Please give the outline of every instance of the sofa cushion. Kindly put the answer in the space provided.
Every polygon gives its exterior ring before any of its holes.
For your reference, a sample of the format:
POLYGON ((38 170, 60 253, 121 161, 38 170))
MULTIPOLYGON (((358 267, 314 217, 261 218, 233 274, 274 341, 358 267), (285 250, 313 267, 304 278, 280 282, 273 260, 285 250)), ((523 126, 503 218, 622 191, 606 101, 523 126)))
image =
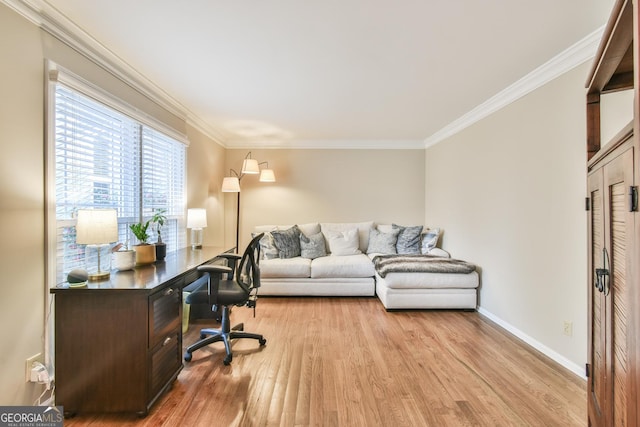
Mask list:
POLYGON ((382 254, 393 254, 397 253, 396 246, 398 235, 400 231, 399 229, 391 230, 384 232, 373 227, 370 231, 369 241, 367 250, 367 254, 375 253, 382 254))
POLYGON ((321 230, 325 235, 325 239, 327 243, 327 250, 331 253, 331 248, 326 238, 327 232, 336 231, 343 231, 354 228, 358 228, 359 242, 359 248, 363 253, 367 251, 369 236, 369 231, 373 226, 373 221, 367 221, 369 222, 349 223, 320 223, 321 230))
POLYGON ((429 255, 447 258, 451 258, 451 255, 446 251, 440 248, 434 247, 427 253, 429 255))
POLYGON ((291 258, 300 256, 301 252, 299 236, 300 236, 300 229, 295 225, 289 229, 272 231, 271 234, 275 242, 275 245, 278 250, 280 258, 291 258))
POLYGON ((304 258, 313 259, 327 255, 325 244, 325 240, 324 235, 320 232, 316 233, 308 236, 303 233, 300 234, 300 238, 301 256, 304 258))
POLYGON ((362 254, 357 255, 341 256, 332 256, 316 258, 311 263, 311 278, 348 278, 371 277, 375 274, 373 263, 367 255, 362 254))
POLYGON ((311 260, 306 258, 298 257, 288 258, 265 259, 260 262, 260 274, 261 278, 307 278, 311 276, 311 260))
POLYGON ((396 248, 398 254, 421 254, 421 234, 424 226, 415 226, 407 227, 393 224, 393 228, 399 230, 397 241, 396 248))
POLYGON ((324 235, 329 243, 330 254, 334 256, 341 256, 354 255, 362 253, 359 247, 358 229, 356 228, 340 231, 329 231, 324 235))
POLYGON ((479 285, 479 276, 475 270, 473 272, 464 274, 452 273, 428 273, 408 272, 410 273, 399 272, 389 273, 383 278, 376 274, 376 281, 386 287, 396 289, 420 289, 469 288, 477 288, 479 285))

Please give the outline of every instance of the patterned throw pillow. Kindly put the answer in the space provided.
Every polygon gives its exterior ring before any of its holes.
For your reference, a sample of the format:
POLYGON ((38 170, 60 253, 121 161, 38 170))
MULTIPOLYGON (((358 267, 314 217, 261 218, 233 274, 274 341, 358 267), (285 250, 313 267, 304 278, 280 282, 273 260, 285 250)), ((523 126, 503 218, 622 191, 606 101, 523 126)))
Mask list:
POLYGON ((324 235, 320 232, 307 236, 303 233, 300 233, 300 237, 301 257, 311 259, 322 257, 327 255, 324 235))
POLYGON ((279 252, 279 258, 292 258, 300 256, 301 252, 299 235, 300 237, 300 231, 296 224, 294 226, 286 230, 281 231, 281 230, 271 231, 275 244, 275 245, 279 252))
POLYGON ((406 227, 393 224, 392 227, 399 230, 396 247, 398 254, 420 254, 421 248, 420 246, 421 242, 421 234, 424 226, 416 226, 406 227))
MULTIPOLYGON (((268 232, 264 232, 264 236, 260 239, 259 243, 260 247, 260 255, 261 259, 271 259, 278 258, 279 256, 278 250, 275 245, 275 242, 271 233, 267 231, 268 232)), ((261 233, 252 233, 252 238, 256 236, 261 233)))
POLYGON ((377 229, 370 229, 369 240, 367 251, 368 254, 376 253, 381 254, 397 254, 396 245, 398 239, 399 229, 394 229, 387 232, 383 232, 377 229))
POLYGON ((440 231, 439 227, 434 229, 430 229, 425 232, 422 236, 421 249, 421 254, 428 254, 432 249, 436 247, 440 235, 440 231))

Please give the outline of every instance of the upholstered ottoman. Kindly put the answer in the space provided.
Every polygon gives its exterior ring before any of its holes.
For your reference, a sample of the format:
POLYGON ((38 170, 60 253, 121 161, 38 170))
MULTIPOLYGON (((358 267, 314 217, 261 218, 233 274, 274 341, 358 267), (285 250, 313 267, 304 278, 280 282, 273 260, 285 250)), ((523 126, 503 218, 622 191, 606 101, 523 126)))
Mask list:
MULTIPOLYGON (((446 260, 438 264, 445 264, 445 268, 424 268, 416 263, 416 266, 404 267, 405 270, 415 270, 413 271, 399 271, 404 268, 390 269, 380 268, 380 257, 374 257, 374 262, 377 266, 375 275, 376 287, 376 294, 387 310, 396 309, 462 309, 475 310, 477 306, 477 289, 479 285, 479 276, 472 264, 457 260, 446 260), (447 268, 447 264, 456 264, 456 268, 447 268), (421 270, 436 270, 434 271, 419 271, 421 270)), ((386 256, 382 258, 390 259, 394 256, 386 256)))

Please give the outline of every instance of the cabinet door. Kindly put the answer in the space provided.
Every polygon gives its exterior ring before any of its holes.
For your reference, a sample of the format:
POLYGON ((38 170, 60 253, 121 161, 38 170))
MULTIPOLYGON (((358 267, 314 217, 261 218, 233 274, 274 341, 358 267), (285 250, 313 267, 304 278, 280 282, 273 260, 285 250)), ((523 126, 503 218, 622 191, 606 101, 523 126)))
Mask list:
POLYGON ((591 368, 588 385, 589 403, 589 416, 592 425, 609 425, 628 426, 628 402, 631 380, 629 371, 632 343, 629 329, 631 316, 629 309, 630 300, 628 287, 632 272, 630 250, 633 244, 634 220, 631 204, 630 190, 633 185, 633 150, 630 148, 590 175, 588 184, 592 202, 592 207, 589 222, 590 289, 589 294, 589 361, 591 368), (608 276, 602 275, 598 282, 597 269, 606 270, 608 276))
POLYGON ((590 368, 588 379, 589 417, 592 426, 604 426, 606 399, 606 336, 605 331, 606 307, 604 294, 596 288, 596 268, 608 267, 603 265, 604 261, 604 216, 603 171, 601 167, 589 176, 588 182, 591 204, 588 221, 589 253, 589 270, 588 274, 589 286, 589 303, 588 346, 589 352, 588 357, 590 368))

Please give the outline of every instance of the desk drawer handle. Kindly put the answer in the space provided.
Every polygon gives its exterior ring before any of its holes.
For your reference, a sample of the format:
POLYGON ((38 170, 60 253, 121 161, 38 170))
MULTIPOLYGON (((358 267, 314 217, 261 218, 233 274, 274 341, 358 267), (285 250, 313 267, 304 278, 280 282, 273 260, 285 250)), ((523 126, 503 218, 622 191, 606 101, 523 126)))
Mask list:
POLYGON ((170 343, 172 339, 171 337, 167 337, 167 339, 166 337, 162 344, 163 347, 170 343))

